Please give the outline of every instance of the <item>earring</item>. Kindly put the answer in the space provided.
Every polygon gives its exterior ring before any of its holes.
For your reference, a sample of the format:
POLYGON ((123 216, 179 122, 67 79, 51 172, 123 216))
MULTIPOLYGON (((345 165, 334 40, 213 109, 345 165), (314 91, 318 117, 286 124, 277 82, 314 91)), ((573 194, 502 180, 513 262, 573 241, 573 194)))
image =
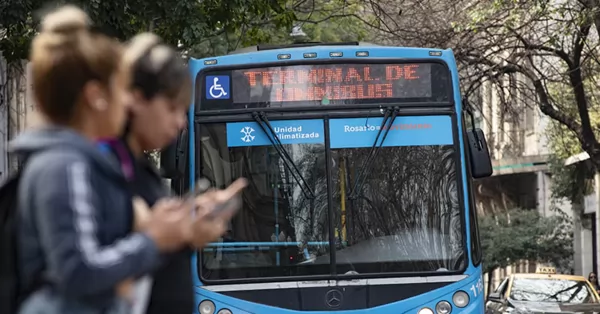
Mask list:
POLYGON ((94 104, 94 106, 97 110, 101 111, 105 111, 107 109, 108 103, 105 99, 98 99, 94 104))

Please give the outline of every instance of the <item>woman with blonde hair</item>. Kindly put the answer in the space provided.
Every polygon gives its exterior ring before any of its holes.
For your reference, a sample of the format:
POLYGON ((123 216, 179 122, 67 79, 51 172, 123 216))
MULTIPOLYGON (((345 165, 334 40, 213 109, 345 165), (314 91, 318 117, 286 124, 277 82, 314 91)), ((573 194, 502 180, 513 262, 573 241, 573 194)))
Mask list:
POLYGON ((178 201, 166 200, 155 204, 142 230, 132 233, 133 211, 131 197, 126 180, 117 164, 97 149, 96 139, 121 135, 126 117, 126 108, 112 95, 116 83, 113 79, 121 60, 122 46, 112 39, 91 30, 89 19, 84 12, 74 6, 64 6, 49 14, 43 19, 40 32, 33 40, 31 50, 31 76, 36 106, 44 121, 44 125, 24 133, 11 143, 12 149, 25 160, 19 184, 17 229, 19 277, 24 289, 30 292, 22 304, 19 313, 129 313, 129 305, 116 295, 119 282, 151 273, 161 264, 161 253, 178 252, 189 242, 189 228, 182 228, 188 220, 189 210, 178 201))

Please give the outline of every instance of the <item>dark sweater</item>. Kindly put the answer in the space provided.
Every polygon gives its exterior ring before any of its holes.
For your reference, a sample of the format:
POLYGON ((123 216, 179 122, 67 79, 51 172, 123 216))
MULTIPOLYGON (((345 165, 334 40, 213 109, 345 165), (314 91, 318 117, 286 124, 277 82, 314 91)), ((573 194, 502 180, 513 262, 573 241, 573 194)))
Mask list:
MULTIPOLYGON (((194 309, 193 284, 191 270, 191 250, 185 250, 180 252, 169 255, 162 266, 153 275, 153 286, 147 312, 149 314, 187 314, 192 313, 194 309)), ((157 169, 146 157, 134 159, 132 153, 123 142, 114 142, 110 145, 113 154, 124 166, 123 158, 129 158, 133 161, 131 169, 123 169, 131 172, 129 178, 129 186, 132 193, 144 199, 151 208, 159 199, 169 196, 169 191, 165 186, 157 169), (117 153, 117 145, 122 145, 121 153, 117 153), (123 156, 125 150, 128 156, 123 156)))

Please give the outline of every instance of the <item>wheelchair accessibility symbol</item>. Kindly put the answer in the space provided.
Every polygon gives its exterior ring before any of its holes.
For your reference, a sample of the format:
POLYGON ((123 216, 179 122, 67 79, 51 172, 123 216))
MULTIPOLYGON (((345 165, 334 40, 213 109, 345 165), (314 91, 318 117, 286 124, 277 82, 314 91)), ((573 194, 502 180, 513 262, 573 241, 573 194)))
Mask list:
POLYGON ((230 76, 206 76, 206 95, 207 99, 229 99, 230 97, 229 91, 230 85, 230 76))

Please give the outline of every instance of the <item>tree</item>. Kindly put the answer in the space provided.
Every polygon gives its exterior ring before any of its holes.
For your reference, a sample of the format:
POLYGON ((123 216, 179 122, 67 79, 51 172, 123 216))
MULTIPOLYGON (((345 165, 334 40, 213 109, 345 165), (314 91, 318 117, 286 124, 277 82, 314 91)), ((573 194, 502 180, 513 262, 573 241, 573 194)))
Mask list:
MULTIPOLYGON (((556 121, 552 121, 547 128, 547 133, 549 141, 549 147, 552 155, 549 161, 550 171, 553 177, 552 188, 552 197, 555 199, 561 199, 565 198, 569 200, 574 204, 582 204, 584 195, 587 195, 593 191, 593 171, 590 171, 588 163, 581 163, 565 167, 564 162, 566 159, 577 154, 582 153, 582 149, 575 135, 565 126, 556 121)), ((570 93, 567 86, 563 84, 552 84, 549 92, 553 99, 558 99, 560 103, 575 103, 572 93, 570 93)), ((590 111, 590 119, 592 125, 600 125, 600 116, 598 112, 594 111, 590 111)), ((594 77, 589 77, 584 80, 587 89, 592 90, 594 87, 594 77)), ((590 104, 595 109, 598 105, 598 100, 594 98, 590 98, 590 104)), ((578 208, 582 209, 582 206, 573 206, 574 209, 578 208)), ((594 130, 594 134, 598 135, 598 130, 594 130)), ((582 212, 577 213, 582 215, 582 212)))
POLYGON ((369 33, 367 28, 361 20, 356 17, 356 13, 362 11, 362 5, 342 0, 336 0, 328 1, 318 0, 309 2, 305 1, 290 2, 287 7, 292 9, 295 18, 293 25, 298 27, 304 32, 304 36, 291 36, 292 27, 288 24, 276 23, 266 23, 260 28, 249 29, 241 28, 233 32, 222 33, 211 37, 207 37, 190 47, 188 55, 196 58, 223 55, 242 47, 260 44, 276 45, 281 44, 289 44, 297 41, 320 42, 341 42, 360 41, 367 37, 369 33))
POLYGON ((513 1, 496 1, 492 3, 479 5, 471 11, 476 15, 467 29, 475 30, 481 35, 476 37, 482 46, 458 50, 460 55, 469 56, 471 63, 483 65, 483 70, 489 72, 483 77, 492 78, 504 77, 518 73, 524 80, 521 87, 529 90, 529 95, 536 100, 539 110, 570 131, 577 139, 581 148, 588 153, 596 167, 600 166, 600 146, 595 131, 598 125, 593 125, 590 112, 593 112, 593 89, 599 66, 596 49, 597 35, 592 34, 595 25, 600 29, 598 7, 595 1, 567 1, 561 2, 531 1, 524 3, 513 1), (556 89, 561 91, 566 97, 557 97, 556 89))
POLYGON ((591 156, 591 161, 596 167, 600 166, 600 143, 596 134, 598 127, 590 114, 597 111, 597 104, 593 100, 598 96, 595 91, 600 65, 599 51, 600 1, 594 0, 547 1, 543 0, 522 1, 508 0, 480 1, 449 1, 433 0, 419 1, 419 5, 407 6, 398 11, 394 1, 382 0, 372 7, 379 22, 371 24, 379 31, 381 40, 395 44, 445 48, 452 48, 460 65, 464 93, 469 97, 481 87, 484 82, 492 82, 498 89, 500 98, 507 104, 505 111, 510 111, 520 97, 521 103, 537 106, 540 111, 569 130, 577 140, 578 145, 591 156), (570 96, 557 98, 552 90, 558 87, 570 96))
MULTIPOLYGON (((567 199, 573 204, 582 204, 584 196, 590 194, 593 190, 593 173, 585 162, 567 166, 564 163, 566 159, 582 152, 581 146, 570 130, 556 121, 552 121, 547 128, 546 133, 548 135, 550 152, 552 153, 549 160, 549 169, 552 176, 552 198, 555 200, 567 199)), ((577 212, 577 208, 582 209, 582 206, 574 206, 573 209, 575 213, 582 215, 583 211, 577 212)))
MULTIPOLYGON (((234 33, 241 29, 248 30, 249 35, 267 23, 280 27, 290 28, 296 19, 293 11, 285 9, 289 2, 285 0, 206 0, 202 1, 186 0, 172 2, 166 1, 151 1, 133 0, 126 3, 95 0, 87 1, 65 1, 79 5, 87 11, 93 21, 106 32, 120 39, 127 39, 139 32, 151 30, 157 33, 168 43, 185 48, 200 42, 205 38, 222 33, 234 33)), ((9 63, 27 58, 30 42, 36 32, 40 13, 50 8, 44 0, 9 0, 0 3, 0 50, 9 63)))
MULTIPOLYGON (((310 40, 357 40, 365 36, 365 31, 352 17, 361 9, 360 5, 341 0, 327 1, 283 0, 186 0, 173 2, 133 0, 125 3, 95 0, 85 1, 65 1, 76 4, 86 10, 93 21, 107 33, 121 39, 127 39, 139 32, 152 30, 162 37, 165 41, 182 49, 190 51, 190 55, 196 57, 224 54, 240 46, 246 46, 259 43, 275 43, 289 41, 289 34, 294 24, 303 24, 310 40)), ((44 0, 10 0, 0 3, 0 50, 9 62, 27 59, 30 42, 35 33, 41 13, 51 8, 44 0)))
MULTIPOLYGON (((549 217, 542 217, 536 210, 526 210, 516 209, 510 211, 505 215, 491 216, 491 215, 480 217, 479 225, 480 229, 482 249, 484 254, 483 263, 483 273, 490 273, 499 268, 504 268, 520 260, 526 260, 552 264, 558 268, 567 269, 573 256, 572 226, 570 220, 562 214, 549 217)), ((488 280, 488 291, 492 291, 491 280, 488 280)))

